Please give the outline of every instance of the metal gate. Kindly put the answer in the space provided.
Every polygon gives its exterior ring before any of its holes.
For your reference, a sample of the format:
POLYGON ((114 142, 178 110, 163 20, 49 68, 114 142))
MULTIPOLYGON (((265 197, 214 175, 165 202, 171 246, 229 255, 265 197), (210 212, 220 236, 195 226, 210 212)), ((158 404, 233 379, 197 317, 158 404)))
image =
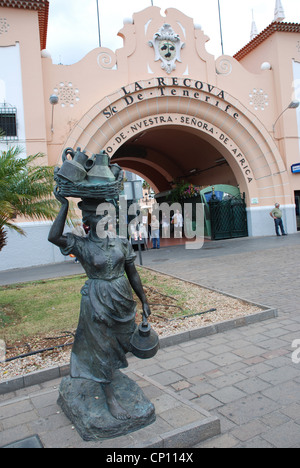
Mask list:
POLYGON ((246 204, 244 198, 237 198, 233 197, 225 200, 219 201, 216 197, 212 197, 209 203, 211 223, 211 236, 213 240, 227 239, 241 237, 247 237, 248 235, 246 204))

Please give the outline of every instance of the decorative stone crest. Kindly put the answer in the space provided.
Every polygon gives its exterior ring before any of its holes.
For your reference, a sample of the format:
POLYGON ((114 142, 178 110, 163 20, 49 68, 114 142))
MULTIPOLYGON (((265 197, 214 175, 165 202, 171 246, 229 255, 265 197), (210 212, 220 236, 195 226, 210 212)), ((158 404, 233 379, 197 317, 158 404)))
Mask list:
POLYGON ((181 40, 178 34, 175 33, 170 25, 165 23, 159 31, 154 35, 153 40, 149 41, 149 45, 154 48, 155 52, 155 61, 162 60, 161 68, 169 74, 176 69, 176 61, 181 62, 181 58, 180 56, 181 50, 185 45, 181 40))

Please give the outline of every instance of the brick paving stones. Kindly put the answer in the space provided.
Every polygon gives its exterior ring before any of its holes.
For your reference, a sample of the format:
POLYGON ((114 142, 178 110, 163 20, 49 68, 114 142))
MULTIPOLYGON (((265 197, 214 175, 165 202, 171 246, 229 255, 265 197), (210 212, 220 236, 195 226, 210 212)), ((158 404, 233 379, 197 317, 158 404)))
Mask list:
MULTIPOLYGON (((203 249, 196 251, 185 250, 183 246, 164 248, 161 252, 149 251, 143 254, 143 262, 145 266, 167 274, 174 274, 183 279, 277 309, 279 316, 232 329, 225 329, 208 336, 191 337, 182 343, 174 340, 174 344, 160 350, 154 359, 141 365, 131 356, 129 360, 132 371, 148 379, 146 387, 157 403, 162 416, 159 420, 160 432, 172 434, 171 424, 182 417, 190 426, 181 439, 170 435, 178 446, 187 446, 192 441, 194 447, 247 448, 300 448, 300 363, 292 360, 293 353, 297 351, 293 346, 294 340, 300 340, 300 280, 299 275, 300 253, 300 233, 283 238, 249 238, 205 243, 203 249), (221 433, 201 442, 189 438, 194 428, 193 412, 192 408, 208 411, 210 416, 221 423, 221 433), (168 419, 168 410, 164 413, 163 399, 169 390, 176 398, 167 402, 177 411, 168 419), (178 403, 187 402, 188 406, 186 413, 178 403), (151 388, 149 381, 156 383, 151 388)), ((56 415, 55 391, 53 385, 58 379, 45 384, 37 383, 35 389, 36 395, 34 399, 27 397, 28 388, 0 396, 0 445, 41 433, 43 442, 50 446, 62 440, 64 446, 76 445, 87 446, 77 437, 63 414, 56 415)), ((147 435, 145 430, 136 442, 142 444, 147 435)))

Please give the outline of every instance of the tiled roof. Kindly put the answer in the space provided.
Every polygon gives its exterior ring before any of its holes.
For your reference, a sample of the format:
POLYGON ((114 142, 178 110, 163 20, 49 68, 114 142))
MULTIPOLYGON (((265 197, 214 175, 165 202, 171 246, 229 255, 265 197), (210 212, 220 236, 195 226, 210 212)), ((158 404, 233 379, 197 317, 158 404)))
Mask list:
POLYGON ((263 42, 269 37, 276 32, 287 32, 300 33, 300 24, 296 23, 273 22, 264 30, 259 34, 250 42, 234 55, 234 58, 239 61, 249 54, 253 50, 263 42))
POLYGON ((29 9, 36 9, 43 8, 45 3, 49 3, 45 0, 0 0, 0 6, 5 7, 15 7, 29 9))
POLYGON ((40 40, 41 50, 46 48, 47 33, 49 10, 49 0, 0 0, 0 7, 16 8, 20 8, 34 10, 38 10, 39 25, 40 35, 40 40))

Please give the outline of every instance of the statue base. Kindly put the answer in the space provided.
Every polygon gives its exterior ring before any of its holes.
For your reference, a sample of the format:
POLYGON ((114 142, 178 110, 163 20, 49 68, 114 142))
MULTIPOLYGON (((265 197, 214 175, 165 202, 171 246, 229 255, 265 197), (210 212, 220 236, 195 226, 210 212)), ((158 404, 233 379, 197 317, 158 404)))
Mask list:
POLYGON ((124 374, 119 371, 117 371, 112 382, 114 393, 119 402, 131 417, 125 420, 119 420, 113 417, 109 411, 101 384, 91 380, 68 377, 63 378, 60 385, 58 403, 66 415, 74 425, 83 440, 88 441, 94 441, 122 436, 140 429, 153 423, 156 419, 154 406, 146 397, 138 385, 124 374))

